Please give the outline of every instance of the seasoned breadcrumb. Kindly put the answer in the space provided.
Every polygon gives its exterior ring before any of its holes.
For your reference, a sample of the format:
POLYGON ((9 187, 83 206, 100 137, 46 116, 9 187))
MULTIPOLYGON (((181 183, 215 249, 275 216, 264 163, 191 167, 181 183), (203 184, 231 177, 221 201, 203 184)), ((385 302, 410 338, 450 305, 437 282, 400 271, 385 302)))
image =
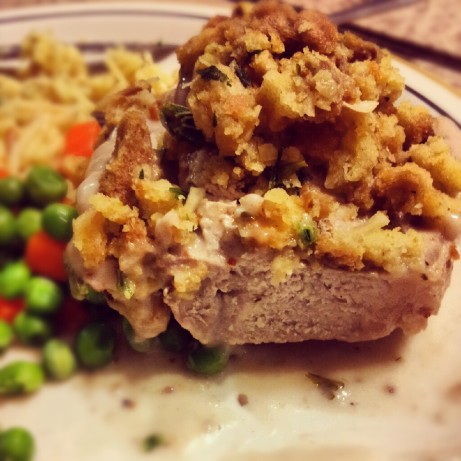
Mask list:
MULTIPOLYGON (((398 274, 409 269, 424 272, 424 228, 436 226, 461 210, 461 163, 454 157, 447 143, 435 133, 434 119, 425 108, 398 101, 405 86, 388 53, 350 33, 341 34, 323 15, 312 11, 297 12, 290 6, 271 0, 237 6, 231 18, 216 17, 177 51, 182 77, 177 94, 182 94, 182 113, 196 138, 192 142, 171 130, 153 147, 146 121, 156 120, 174 96, 166 95, 159 99, 147 85, 140 84, 106 100, 101 107, 105 114, 108 130, 118 127, 115 152, 101 180, 100 194, 93 199, 93 206, 76 221, 74 241, 88 267, 93 267, 106 256, 122 258, 126 249, 144 235, 151 247, 143 264, 158 276, 152 283, 159 289, 168 286, 181 297, 191 296, 208 273, 206 263, 192 264, 189 253, 197 250, 207 217, 203 210, 220 200, 228 206, 219 218, 242 248, 265 247, 277 255, 272 262, 273 285, 283 283, 302 261, 320 262, 353 271, 376 269, 398 274), (176 256, 178 263, 165 267, 156 266, 155 252, 161 250, 176 256), (100 249, 94 254, 89 251, 88 229, 101 240, 100 249)), ((143 276, 130 268, 132 281, 142 287, 143 276)))
POLYGON ((91 269, 95 269, 102 264, 107 256, 107 252, 108 236, 105 227, 106 222, 104 216, 100 213, 93 209, 88 210, 73 221, 73 244, 80 253, 83 261, 86 268, 91 269))

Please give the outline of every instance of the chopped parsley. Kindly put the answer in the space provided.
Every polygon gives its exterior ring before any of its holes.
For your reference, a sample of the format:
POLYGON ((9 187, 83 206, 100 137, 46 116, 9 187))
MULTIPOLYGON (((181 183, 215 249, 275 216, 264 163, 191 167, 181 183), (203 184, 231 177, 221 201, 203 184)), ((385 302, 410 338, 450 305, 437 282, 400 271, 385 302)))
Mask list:
POLYGON ((204 142, 203 133, 196 127, 191 110, 188 107, 173 103, 168 103, 161 109, 160 118, 163 125, 172 136, 182 141, 191 142, 204 142))
POLYGON ((234 61, 234 63, 233 68, 236 75, 244 87, 247 88, 251 86, 251 80, 247 72, 234 61))
POLYGON ((223 72, 216 67, 216 66, 213 65, 197 71, 197 72, 201 77, 202 79, 210 81, 211 80, 217 81, 225 83, 229 86, 231 86, 231 82, 228 76, 223 72))
POLYGON ((180 187, 170 187, 169 190, 175 197, 177 199, 184 199, 186 198, 186 194, 185 193, 180 187))
POLYGON ((123 295, 127 300, 131 299, 134 295, 136 288, 136 284, 131 280, 127 277, 125 276, 121 270, 117 270, 117 287, 118 289, 123 295))
POLYGON ((311 245, 315 242, 317 234, 316 230, 314 226, 305 226, 301 227, 298 233, 299 238, 300 242, 303 247, 307 247, 311 245))

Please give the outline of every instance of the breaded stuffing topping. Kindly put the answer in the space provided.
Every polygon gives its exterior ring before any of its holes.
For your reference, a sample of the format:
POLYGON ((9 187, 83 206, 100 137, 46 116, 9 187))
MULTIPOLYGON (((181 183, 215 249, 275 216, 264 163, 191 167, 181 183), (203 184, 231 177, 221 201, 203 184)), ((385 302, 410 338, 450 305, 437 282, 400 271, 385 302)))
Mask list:
MULTIPOLYGON (((273 284, 282 283, 300 261, 315 260, 350 270, 380 269, 395 274, 409 269, 424 270, 424 229, 435 226, 461 212, 461 164, 452 153, 446 141, 437 135, 433 118, 425 108, 398 101, 405 85, 386 51, 347 32, 343 34, 322 14, 312 11, 297 12, 291 6, 271 0, 254 4, 244 3, 235 8, 231 18, 213 17, 200 33, 178 49, 177 54, 181 68, 178 89, 156 101, 144 85, 131 89, 105 102, 108 124, 118 127, 115 153, 101 179, 100 193, 93 198, 92 207, 76 220, 74 242, 87 267, 95 267, 105 258, 120 258, 128 245, 135 245, 144 237, 150 242, 152 255, 165 250, 179 257, 197 250, 204 238, 213 243, 230 232, 244 247, 260 246, 279 252, 273 263, 273 284), (227 204, 222 214, 213 217, 222 228, 216 237, 208 227, 208 211, 218 202, 227 204), (153 146, 147 120, 156 120, 159 114, 167 133, 153 146)), ((191 265, 191 257, 169 268, 157 267, 155 256, 143 262, 157 277, 152 283, 160 289, 169 283, 174 291, 186 297, 198 289, 208 270, 203 260, 191 265)), ((128 276, 137 283, 136 265, 128 276)))

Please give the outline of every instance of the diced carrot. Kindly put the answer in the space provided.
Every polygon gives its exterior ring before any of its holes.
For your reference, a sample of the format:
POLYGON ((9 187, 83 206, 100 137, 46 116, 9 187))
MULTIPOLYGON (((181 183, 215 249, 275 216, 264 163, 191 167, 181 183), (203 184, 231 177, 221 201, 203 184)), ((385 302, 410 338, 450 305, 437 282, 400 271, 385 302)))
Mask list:
POLYGON ((67 297, 64 301, 62 306, 57 313, 55 319, 57 332, 61 335, 71 335, 76 333, 84 326, 91 321, 91 316, 86 306, 82 302, 78 301, 71 297, 67 297))
POLYGON ((0 167, 0 178, 4 178, 10 175, 9 174, 9 173, 7 169, 2 167, 0 167))
POLYGON ((67 276, 63 259, 66 243, 55 240, 43 231, 39 231, 30 237, 26 243, 25 254, 25 260, 32 272, 51 278, 58 281, 67 281, 67 276))
POLYGON ((8 323, 12 323, 17 315, 24 309, 25 303, 23 298, 18 298, 10 300, 5 299, 0 297, 0 318, 8 323))
POLYGON ((89 121, 72 126, 68 131, 66 135, 65 155, 72 155, 89 157, 93 154, 94 146, 101 130, 100 125, 95 121, 89 121))

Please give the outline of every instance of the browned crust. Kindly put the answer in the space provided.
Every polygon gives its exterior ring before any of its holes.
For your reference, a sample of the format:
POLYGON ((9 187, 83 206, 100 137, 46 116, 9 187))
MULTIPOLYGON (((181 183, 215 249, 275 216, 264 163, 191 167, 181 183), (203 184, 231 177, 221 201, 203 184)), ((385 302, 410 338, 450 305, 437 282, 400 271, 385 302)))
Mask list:
MULTIPOLYGON (((140 176, 143 165, 150 168, 158 164, 157 154, 152 147, 149 130, 147 126, 145 117, 141 112, 134 110, 130 110, 125 114, 117 128, 117 139, 114 154, 102 176, 100 182, 100 192, 108 196, 119 198, 123 203, 133 206, 136 202, 135 194, 132 188, 133 179, 140 176)), ((141 174, 147 174, 146 170, 141 174)))
MULTIPOLYGON (((292 6, 273 0, 268 0, 256 4, 251 11, 252 15, 249 19, 243 7, 236 9, 232 18, 214 17, 206 24, 201 34, 192 38, 177 50, 178 59, 186 73, 191 73, 196 60, 203 52, 206 46, 211 43, 222 43, 226 40, 230 42, 236 41, 242 36, 245 29, 249 28, 269 35, 276 34, 287 46, 292 51, 301 49, 306 46, 323 54, 329 54, 333 52, 337 42, 338 34, 336 26, 330 22, 326 16, 316 11, 310 10, 304 10, 299 13, 292 6)), ((235 47, 235 55, 239 56, 239 50, 235 47)))
POLYGON ((136 110, 144 114, 147 119, 155 120, 159 120, 159 112, 157 102, 155 97, 151 92, 148 82, 140 82, 135 86, 131 86, 121 91, 110 95, 98 104, 98 108, 95 112, 95 116, 102 117, 103 129, 100 141, 103 141, 117 125, 121 122, 127 111, 132 110, 136 110))
MULTIPOLYGON (((206 122, 200 125, 201 114, 207 116, 215 134, 205 138, 210 143, 200 152, 196 146, 167 136, 162 147, 169 152, 162 160, 179 166, 179 184, 186 194, 191 186, 202 188, 210 202, 224 203, 249 191, 263 196, 274 188, 271 167, 278 168, 283 160, 302 163, 303 173, 311 173, 307 181, 300 174, 300 199, 303 206, 298 207, 314 218, 319 234, 315 243, 303 253, 300 247, 292 252, 303 263, 286 267, 287 280, 281 283, 274 278, 272 263, 284 252, 278 253, 268 247, 267 231, 282 227, 282 220, 269 220, 265 214, 250 216, 265 241, 242 235, 231 242, 233 247, 245 246, 230 268, 214 265, 196 253, 188 254, 190 239, 169 240, 160 238, 174 234, 203 238, 199 214, 196 222, 177 214, 179 221, 188 221, 191 227, 176 227, 167 218, 157 235, 154 219, 147 233, 147 221, 157 212, 163 219, 171 209, 156 211, 157 195, 145 196, 141 192, 149 190, 149 182, 137 178, 167 181, 159 166, 146 121, 156 113, 157 101, 151 107, 149 93, 145 86, 130 89, 111 99, 106 106, 107 131, 117 125, 115 153, 100 181, 100 192, 132 207, 127 212, 136 214, 129 222, 113 225, 111 207, 104 216, 110 223, 108 253, 122 267, 136 248, 139 258, 124 269, 136 268, 131 273, 137 286, 148 286, 142 294, 155 292, 155 306, 151 306, 148 296, 114 301, 114 306, 138 324, 133 326, 147 336, 149 333, 146 317, 135 316, 145 301, 143 312, 155 307, 168 314, 163 298, 179 322, 203 343, 224 342, 225 344, 301 341, 307 339, 339 339, 353 342, 383 337, 397 328, 416 333, 426 325, 427 317, 437 312, 451 273, 453 245, 436 232, 428 248, 410 241, 401 247, 391 242, 398 265, 390 270, 383 263, 387 258, 365 264, 359 241, 332 240, 336 208, 354 206, 340 223, 357 218, 366 220, 376 211, 399 220, 388 222, 391 229, 410 238, 415 231, 399 213, 437 220, 459 210, 459 201, 454 197, 460 189, 461 164, 452 165, 449 148, 433 137, 433 118, 424 111, 392 105, 401 90, 401 81, 390 64, 390 58, 383 53, 380 70, 380 49, 350 34, 339 35, 324 15, 306 10, 300 14, 291 7, 272 0, 237 8, 232 18, 213 18, 199 35, 177 50, 183 73, 191 77, 196 61, 204 53, 213 59, 213 47, 205 49, 211 43, 227 44, 218 48, 223 55, 233 58, 254 58, 250 47, 245 48, 240 39, 245 30, 263 33, 262 43, 271 42, 267 60, 248 89, 229 63, 219 63, 241 90, 237 96, 220 80, 192 78, 188 102, 196 124, 206 134, 206 122), (323 55, 314 71, 329 71, 327 81, 372 94, 360 102, 377 102, 375 113, 355 109, 343 92, 338 93, 338 103, 313 115, 297 111, 292 117, 280 111, 280 124, 267 122, 273 106, 268 104, 261 118, 253 114, 249 123, 236 128, 255 130, 244 152, 247 163, 233 163, 232 156, 246 136, 232 138, 237 143, 220 146, 217 128, 235 128, 233 123, 220 125, 226 116, 239 123, 255 104, 241 101, 267 101, 284 92, 275 78, 259 100, 252 93, 263 79, 265 65, 279 65, 310 50, 299 51, 306 47, 323 55), (334 78, 337 73, 347 70, 347 60, 370 61, 359 63, 354 80, 334 78), (259 154, 268 161, 251 170, 251 183, 243 170, 259 154), (434 267, 431 259, 425 269, 422 248, 435 254, 434 267), (146 183, 135 197, 133 184, 146 183), (370 78, 370 89, 356 86, 370 78), (210 105, 196 103, 210 96, 210 105), (209 111, 214 103, 223 113, 209 111), (399 222, 410 227, 401 232, 399 222), (337 45, 345 54, 334 54, 337 45), (248 247, 262 244, 256 251, 248 247), (415 252, 417 265, 410 257, 415 252)), ((298 197, 287 193, 285 201, 272 201, 272 215, 287 217, 290 202, 298 197)), ((388 248, 372 240, 373 256, 388 248)), ((225 256, 224 244, 230 242, 219 239, 219 256, 225 256)), ((300 74, 301 64, 296 76, 310 82, 307 74, 300 74)), ((215 223, 221 215, 204 216, 215 223)), ((288 227, 288 237, 296 227, 288 227)))

